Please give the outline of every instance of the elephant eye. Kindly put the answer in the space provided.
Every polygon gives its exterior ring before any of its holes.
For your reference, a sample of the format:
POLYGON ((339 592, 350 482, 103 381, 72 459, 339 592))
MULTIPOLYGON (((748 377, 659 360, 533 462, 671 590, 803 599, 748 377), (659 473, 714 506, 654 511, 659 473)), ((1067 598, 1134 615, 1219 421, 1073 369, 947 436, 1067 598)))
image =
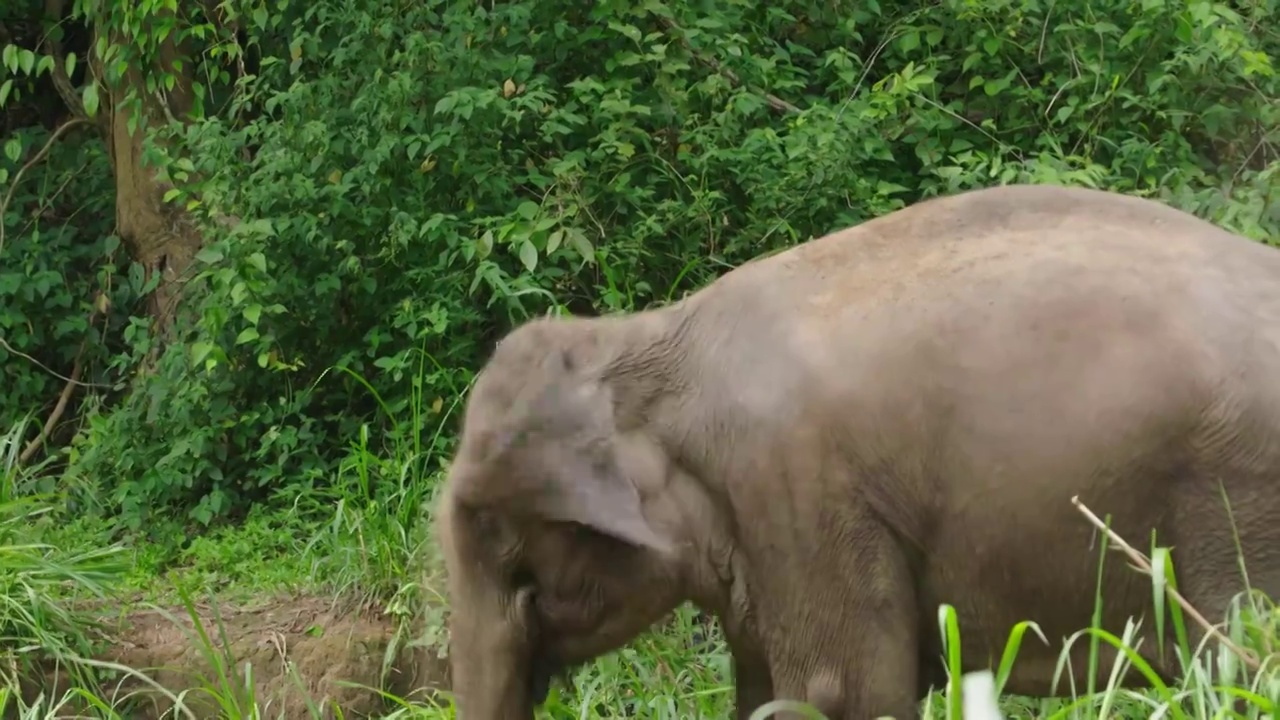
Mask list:
POLYGON ((523 615, 527 617, 536 598, 537 592, 537 577, 528 567, 523 565, 516 568, 509 574, 508 579, 510 590, 514 595, 515 605, 523 615))
POLYGON ((526 567, 519 567, 510 574, 508 579, 509 585, 514 591, 518 592, 526 588, 531 590, 536 588, 537 583, 536 576, 526 567))
POLYGON ((516 606, 527 616, 534 608, 536 601, 536 589, 532 586, 527 585, 518 589, 516 593, 516 606))

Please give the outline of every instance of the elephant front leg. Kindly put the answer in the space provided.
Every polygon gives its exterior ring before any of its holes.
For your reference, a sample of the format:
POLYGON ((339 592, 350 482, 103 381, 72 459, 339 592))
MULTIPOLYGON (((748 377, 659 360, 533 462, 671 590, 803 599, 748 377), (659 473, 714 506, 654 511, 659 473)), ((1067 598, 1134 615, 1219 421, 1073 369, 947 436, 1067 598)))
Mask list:
POLYGON ((729 637, 728 641, 733 657, 733 672, 735 688, 735 717, 739 720, 748 720, 755 710, 773 699, 773 686, 768 663, 755 643, 729 637))
MULTIPOLYGON (((905 558, 888 531, 863 527, 854 545, 825 541, 815 554, 819 561, 798 572, 786 572, 790 603, 770 629, 767 646, 776 698, 805 701, 831 720, 867 720, 887 716, 902 720, 915 720, 919 715, 918 605, 913 581, 905 558)), ((779 713, 773 717, 799 720, 799 716, 779 713)))

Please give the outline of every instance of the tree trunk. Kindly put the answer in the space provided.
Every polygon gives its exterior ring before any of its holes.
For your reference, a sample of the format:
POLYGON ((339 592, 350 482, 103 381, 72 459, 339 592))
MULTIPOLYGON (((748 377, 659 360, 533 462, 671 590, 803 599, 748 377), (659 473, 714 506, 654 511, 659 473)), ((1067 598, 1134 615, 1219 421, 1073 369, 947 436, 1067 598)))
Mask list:
MULTIPOLYGON (((186 55, 173 39, 177 33, 171 33, 159 48, 157 69, 175 75, 176 83, 163 97, 147 92, 145 76, 132 62, 120 83, 105 83, 103 126, 115 174, 117 233, 132 258, 143 266, 148 280, 158 276, 156 286, 149 300, 149 310, 153 320, 153 328, 161 339, 169 338, 180 303, 184 277, 202 243, 202 237, 183 208, 162 201, 168 185, 158 179, 155 169, 144 164, 144 141, 148 124, 164 122, 170 117, 186 122, 193 106, 189 61, 175 67, 175 61, 186 55), (130 89, 140 102, 126 102, 130 89)), ((112 43, 128 43, 132 40, 116 31, 95 28, 95 33, 108 32, 112 43)))

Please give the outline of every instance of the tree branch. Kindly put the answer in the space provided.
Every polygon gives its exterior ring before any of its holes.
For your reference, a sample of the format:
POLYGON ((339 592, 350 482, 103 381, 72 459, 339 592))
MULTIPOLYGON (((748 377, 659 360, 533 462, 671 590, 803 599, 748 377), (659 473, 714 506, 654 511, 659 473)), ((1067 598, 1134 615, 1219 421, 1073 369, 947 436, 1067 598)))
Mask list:
POLYGON ((739 77, 730 69, 725 67, 715 58, 703 55, 693 48, 686 38, 683 29, 674 22, 668 18, 659 16, 658 20, 664 27, 678 36, 677 41, 697 60, 728 80, 735 86, 742 86, 763 96, 767 103, 776 111, 788 113, 801 113, 801 108, 775 95, 743 84, 739 77))
POLYGON ((59 396, 57 403, 44 424, 38 436, 32 440, 22 452, 19 458, 19 465, 26 465, 45 443, 68 406, 73 390, 78 383, 83 367, 83 358, 87 343, 87 337, 82 342, 75 358, 69 378, 59 396))
MULTIPOLYGON (((65 59, 60 43, 54 38, 52 33, 47 33, 44 44, 54 60, 51 76, 54 86, 67 108, 75 118, 84 119, 88 118, 79 94, 75 90, 65 70, 65 59)), ((64 0, 45 0, 45 13, 50 20, 59 24, 63 18, 64 0)), ((91 72, 89 77, 90 83, 94 81, 91 72)))

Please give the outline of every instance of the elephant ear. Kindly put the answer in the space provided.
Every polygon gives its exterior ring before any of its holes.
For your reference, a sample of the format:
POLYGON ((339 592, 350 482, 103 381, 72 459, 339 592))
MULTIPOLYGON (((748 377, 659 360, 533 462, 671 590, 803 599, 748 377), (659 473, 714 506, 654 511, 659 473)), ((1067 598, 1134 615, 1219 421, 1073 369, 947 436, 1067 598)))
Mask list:
POLYGON ((539 517, 549 520, 575 522, 637 547, 666 554, 673 549, 668 539, 659 534, 645 518, 638 490, 620 471, 615 463, 590 463, 581 458, 570 458, 550 469, 551 474, 528 498, 530 510, 539 517))
POLYGON ((480 463, 458 487, 459 497, 466 505, 558 522, 574 522, 634 546, 664 553, 672 551, 672 544, 646 520, 639 491, 621 466, 612 446, 607 440, 599 440, 587 447, 558 438, 531 439, 518 433, 496 443, 502 448, 480 463))
POLYGON ((473 456, 480 472, 472 475, 463 493, 474 507, 486 506, 515 515, 529 515, 549 521, 574 522, 637 547, 666 553, 672 546, 644 518, 640 493, 621 464, 614 445, 614 405, 610 388, 599 380, 587 361, 591 348, 566 345, 547 353, 523 373, 525 387, 539 389, 523 394, 512 407, 493 410, 506 416, 505 426, 479 444, 473 456))

